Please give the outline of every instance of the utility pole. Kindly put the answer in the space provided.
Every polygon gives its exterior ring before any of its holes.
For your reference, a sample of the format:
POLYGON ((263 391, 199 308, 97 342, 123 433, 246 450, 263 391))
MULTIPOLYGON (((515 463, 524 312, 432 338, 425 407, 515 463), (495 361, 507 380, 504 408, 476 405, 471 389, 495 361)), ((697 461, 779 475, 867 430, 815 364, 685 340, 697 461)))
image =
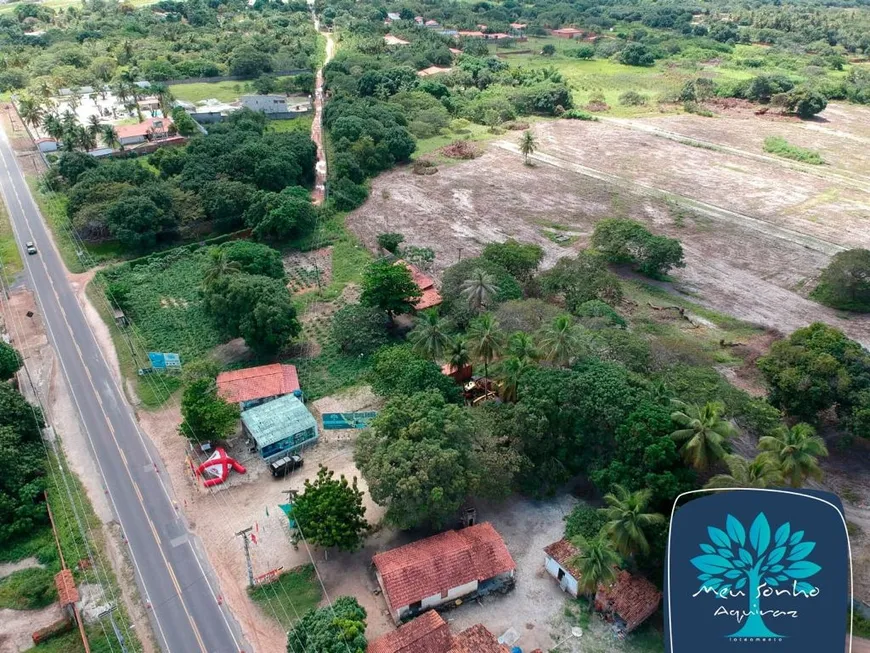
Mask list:
POLYGON ((243 538, 247 572, 249 584, 249 587, 254 588, 254 579, 251 560, 250 556, 248 535, 247 534, 253 530, 253 527, 249 527, 236 533, 235 536, 242 536, 243 538))
POLYGON ((116 604, 99 615, 99 619, 108 614, 113 629, 121 649, 121 653, 128 653, 128 650, 125 645, 125 641, 114 619, 113 613, 117 608, 116 604))

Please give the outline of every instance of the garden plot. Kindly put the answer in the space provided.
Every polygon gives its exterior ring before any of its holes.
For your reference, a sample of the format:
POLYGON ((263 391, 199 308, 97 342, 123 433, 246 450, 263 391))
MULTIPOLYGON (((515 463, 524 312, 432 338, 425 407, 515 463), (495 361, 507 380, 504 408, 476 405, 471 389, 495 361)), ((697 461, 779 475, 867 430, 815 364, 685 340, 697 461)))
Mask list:
POLYGON ((328 247, 308 252, 294 252, 284 257, 284 266, 288 279, 288 289, 294 294, 318 289, 318 287, 326 287, 332 279, 332 247, 328 247))
POLYGON ((646 222, 653 231, 681 239, 685 250, 687 267, 673 272, 674 288, 709 307, 745 321, 788 332, 817 320, 827 321, 866 345, 870 344, 870 318, 859 316, 842 317, 839 313, 805 299, 807 291, 832 255, 844 248, 870 245, 870 195, 854 189, 838 187, 828 180, 770 163, 687 145, 607 124, 560 121, 536 124, 539 146, 532 166, 524 166, 513 135, 489 145, 483 157, 441 169, 437 175, 419 177, 402 168, 376 178, 368 203, 347 217, 347 225, 372 250, 381 231, 403 232, 408 245, 431 247, 436 253, 434 268, 438 274, 460 258, 478 254, 486 243, 511 238, 540 244, 545 250, 544 267, 550 267, 558 258, 586 246, 596 223, 605 217, 628 217, 646 222), (569 236, 568 242, 554 242, 553 228, 569 236))

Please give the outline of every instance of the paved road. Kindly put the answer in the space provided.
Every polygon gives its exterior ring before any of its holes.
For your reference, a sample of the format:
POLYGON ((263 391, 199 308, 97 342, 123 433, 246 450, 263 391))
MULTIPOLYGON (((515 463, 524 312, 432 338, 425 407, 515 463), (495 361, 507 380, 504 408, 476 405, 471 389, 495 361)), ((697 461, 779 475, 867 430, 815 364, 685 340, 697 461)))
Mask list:
POLYGON ((245 649, 238 629, 224 605, 218 605, 218 587, 206 559, 175 508, 160 475, 166 475, 159 457, 142 435, 121 390, 117 386, 66 277, 66 272, 23 176, 5 132, 0 131, 0 184, 29 278, 31 288, 35 291, 49 334, 100 471, 116 517, 128 541, 140 594, 150 605, 149 615, 161 649, 180 653, 197 652, 237 652, 245 649), (27 256, 22 248, 25 241, 33 241, 40 250, 37 256, 27 256))

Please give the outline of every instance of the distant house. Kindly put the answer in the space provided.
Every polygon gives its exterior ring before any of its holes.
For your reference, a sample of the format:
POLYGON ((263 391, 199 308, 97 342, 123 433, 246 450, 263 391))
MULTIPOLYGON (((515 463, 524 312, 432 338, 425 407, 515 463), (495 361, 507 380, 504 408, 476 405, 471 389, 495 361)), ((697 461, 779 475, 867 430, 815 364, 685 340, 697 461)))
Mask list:
POLYGON ((398 13, 392 12, 388 12, 387 15, 387 20, 390 21, 397 21, 401 19, 400 14, 398 13))
POLYGON ((510 649, 499 644, 495 636, 480 624, 471 627, 454 636, 450 631, 448 625, 436 611, 430 611, 401 626, 396 630, 369 643, 366 653, 508 653, 510 649))
POLYGON ((513 587, 516 566, 501 537, 489 523, 483 523, 457 531, 449 531, 373 556, 378 582, 383 592, 390 614, 396 623, 430 609, 471 596, 480 596, 495 591, 506 591, 513 587))
POLYGON ((243 432, 254 444, 258 453, 266 462, 270 462, 290 453, 294 453, 317 442, 318 438, 317 422, 301 401, 295 396, 291 394, 246 410, 242 414, 243 432))
POLYGON ((48 137, 37 138, 36 143, 38 148, 40 152, 47 153, 54 152, 58 150, 59 146, 58 142, 55 138, 48 137))
POLYGON ((425 310, 441 304, 443 299, 436 287, 433 279, 426 275, 415 266, 401 259, 396 262, 397 265, 404 265, 411 273, 414 282, 421 291, 422 295, 414 304, 415 310, 425 310))
POLYGON ((452 68, 446 67, 431 66, 417 72, 417 76, 424 77, 451 72, 452 68))
POLYGON ((439 23, 437 21, 429 19, 431 20, 425 20, 424 26, 430 28, 440 27, 439 23))
POLYGON ((463 383, 471 379, 473 372, 472 365, 468 364, 458 368, 449 363, 445 363, 441 367, 442 374, 451 377, 456 383, 463 383))
POLYGON ((243 411, 286 395, 300 393, 300 388, 297 371, 294 365, 278 364, 271 364, 262 366, 224 372, 219 373, 216 381, 219 396, 231 403, 238 403, 243 411))
POLYGON ((520 31, 525 30, 527 26, 527 24, 519 23, 510 23, 510 27, 515 30, 520 31))
POLYGON ((132 125, 120 125, 115 128, 119 143, 124 146, 134 145, 149 140, 160 140, 168 137, 170 128, 173 124, 172 118, 166 117, 153 117, 147 119, 140 123, 132 125))
POLYGON ((585 35, 585 31, 572 27, 565 27, 567 28, 554 29, 550 31, 550 35, 560 38, 572 39, 581 38, 585 35))
POLYGON ((580 577, 580 573, 570 561, 579 554, 579 550, 565 538, 544 547, 546 571, 558 581, 562 590, 574 597, 578 597, 578 581, 580 577))
POLYGON ((635 575, 623 570, 619 572, 617 579, 614 583, 607 587, 600 585, 595 596, 595 609, 605 614, 607 618, 612 620, 619 633, 630 633, 653 614, 658 608, 662 595, 652 583, 645 578, 635 575))
POLYGON ((485 34, 481 31, 477 31, 459 30, 458 32, 458 36, 466 38, 484 38, 485 34))
POLYGON ((492 33, 490 34, 486 34, 485 37, 488 40, 501 40, 515 38, 509 34, 505 33, 492 33))
POLYGON ((410 42, 401 38, 395 36, 391 34, 384 35, 384 40, 387 45, 402 46, 411 44, 410 42))
POLYGON ((242 106, 249 109, 267 114, 284 113, 288 111, 286 95, 245 95, 240 98, 242 106))

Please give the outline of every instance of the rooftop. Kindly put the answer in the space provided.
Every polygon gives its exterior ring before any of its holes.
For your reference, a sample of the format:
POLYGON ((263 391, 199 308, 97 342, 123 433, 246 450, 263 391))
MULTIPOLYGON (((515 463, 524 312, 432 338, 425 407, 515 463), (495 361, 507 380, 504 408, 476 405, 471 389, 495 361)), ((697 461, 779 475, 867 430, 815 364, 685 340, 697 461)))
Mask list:
POLYGON ((373 556, 373 562, 381 576, 388 605, 394 610, 473 581, 481 581, 514 570, 516 566, 501 537, 489 523, 483 523, 457 531, 449 531, 373 556))
POLYGON ((384 38, 385 43, 389 45, 408 45, 410 42, 404 39, 398 37, 391 34, 386 34, 384 38))
POLYGON ((169 127, 174 123, 170 117, 163 117, 159 118, 148 118, 142 122, 134 125, 120 125, 115 128, 118 139, 140 136, 146 136, 148 133, 156 131, 161 132, 167 132, 169 127))
POLYGON ((608 587, 599 586, 595 599, 596 608, 603 611, 611 611, 617 614, 626 624, 625 628, 627 632, 632 631, 656 611, 661 600, 661 594, 653 584, 645 578, 635 575, 623 570, 619 572, 617 580, 608 587))
POLYGON ((431 66, 417 72, 417 76, 424 77, 444 73, 450 72, 452 69, 448 67, 431 66))
POLYGON ((242 412, 242 421, 260 449, 280 441, 291 435, 304 431, 317 425, 316 420, 301 401, 291 393, 280 398, 242 412))
POLYGON ((417 618, 403 625, 396 630, 386 634, 369 643, 366 653, 445 653, 454 641, 448 625, 436 611, 432 610, 421 615, 417 618))
POLYGON ((453 647, 448 649, 447 653, 509 653, 510 649, 498 643, 497 639, 490 631, 480 624, 476 624, 461 632, 455 639, 453 647))
POLYGON ((296 367, 292 365, 272 364, 220 373, 217 378, 218 394, 226 400, 232 403, 237 403, 270 397, 289 394, 300 389, 296 367))
POLYGON ((573 27, 565 27, 561 28, 552 30, 552 33, 563 34, 582 34, 584 31, 573 27))
POLYGON ((544 548, 545 553, 552 558, 562 567, 570 573, 576 580, 580 580, 581 574, 575 565, 570 564, 571 560, 581 552, 569 541, 564 538, 551 544, 544 548))
POLYGON ((395 263, 404 265, 411 273, 414 282, 422 292, 421 296, 414 304, 415 310, 424 310, 435 306, 441 304, 443 300, 439 292, 435 286, 434 280, 425 274, 415 266, 401 259, 395 263))

